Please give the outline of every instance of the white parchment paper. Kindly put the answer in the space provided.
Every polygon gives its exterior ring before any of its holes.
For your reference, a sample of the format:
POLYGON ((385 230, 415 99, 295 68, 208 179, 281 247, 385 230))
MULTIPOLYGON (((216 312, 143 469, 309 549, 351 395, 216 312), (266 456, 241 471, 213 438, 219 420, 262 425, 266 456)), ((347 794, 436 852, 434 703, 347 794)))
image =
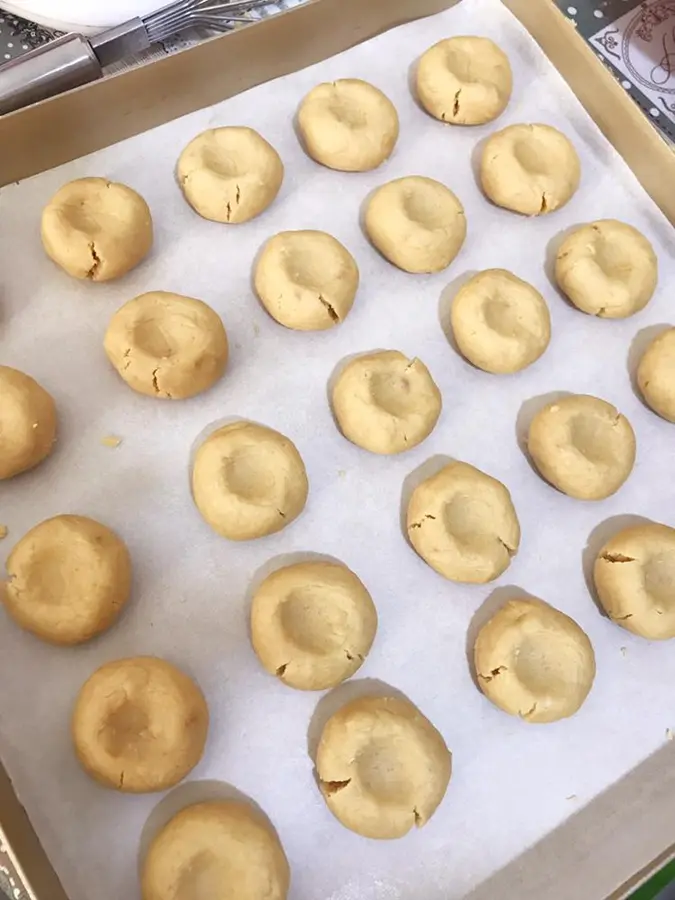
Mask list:
POLYGON ((629 363, 654 326, 671 322, 672 231, 528 35, 496 0, 466 0, 442 15, 397 29, 338 57, 0 192, 0 362, 29 371, 54 394, 60 413, 60 441, 53 457, 33 473, 0 486, 0 521, 11 529, 2 554, 30 527, 53 514, 77 511, 117 528, 131 549, 135 570, 133 602, 111 632, 81 649, 52 649, 0 619, 0 753, 72 900, 137 898, 136 860, 141 832, 159 797, 120 796, 96 786, 77 767, 69 739, 69 714, 79 686, 100 663, 126 655, 159 654, 185 668, 203 685, 213 716, 206 756, 189 781, 226 781, 257 801, 276 824, 293 868, 292 900, 454 900, 520 853, 657 749, 675 722, 672 700, 675 664, 671 646, 638 640, 600 616, 588 593, 582 563, 624 515, 672 522, 673 427, 646 410, 630 388, 629 363), (428 826, 398 842, 372 842, 346 831, 329 814, 313 782, 307 734, 321 696, 290 690, 262 671, 248 643, 247 622, 250 583, 272 559, 296 552, 331 553, 356 571, 372 592, 380 614, 380 634, 358 678, 380 680, 406 693, 441 730, 454 754, 454 775, 445 801, 428 826), (489 206, 476 186, 472 164, 479 141, 493 129, 447 127, 423 114, 409 93, 409 68, 417 56, 442 36, 466 33, 491 35, 508 51, 515 73, 515 95, 500 124, 545 121, 567 132, 584 161, 581 189, 565 210, 532 221, 489 206), (482 605, 507 596, 511 585, 532 592, 572 615, 589 634, 597 651, 598 679, 583 710, 569 722, 531 726, 497 711, 473 686, 467 663, 467 636, 482 605), (444 581, 415 556, 400 532, 402 486, 409 475, 438 454, 467 460, 507 483, 524 530, 521 551, 497 585, 467 588, 444 581), (311 488, 306 513, 276 537, 237 546, 219 538, 202 522, 190 499, 188 469, 192 444, 207 425, 225 416, 244 416, 279 429, 295 441, 306 462, 311 488), (224 380, 205 396, 185 402, 159 402, 133 394, 109 367, 101 346, 108 319, 125 300, 153 288, 201 297, 222 315, 231 339, 232 362, 224 380), (590 392, 617 404, 638 433, 638 459, 633 475, 617 495, 601 503, 582 503, 558 494, 534 474, 518 446, 517 431, 541 396, 555 391, 590 392), (79 284, 45 259, 38 240, 41 208, 61 183, 87 174, 128 182, 148 199, 156 224, 156 248, 148 262, 116 285, 79 284), (344 356, 380 347, 399 349, 426 362, 444 395, 444 412, 435 433, 420 447, 393 459, 375 457, 349 444, 336 432, 327 403, 327 379, 344 356), (263 313, 250 289, 251 263, 265 239, 281 229, 325 228, 353 251, 363 276, 357 302, 345 325, 324 334, 300 334, 282 329, 263 313), (550 285, 544 265, 559 234, 574 224, 602 217, 623 218, 650 236, 661 262, 661 286, 647 310, 628 321, 600 321, 571 310, 550 285), (554 338, 540 363, 513 377, 495 377, 470 368, 450 346, 442 327, 457 280, 484 267, 507 267, 540 288, 550 304, 554 338), (201 220, 188 208, 174 182, 173 169, 181 149, 199 130, 221 124, 250 124, 277 146, 288 170, 275 206, 252 223, 230 228, 201 220), (431 277, 409 276, 385 263, 365 240, 358 225, 362 200, 379 183, 408 174, 425 174, 447 183, 466 204, 467 244, 448 271, 431 277), (372 174, 342 174, 322 168, 303 155, 293 130, 292 117, 300 98, 319 80, 360 76, 385 89, 400 111, 401 137, 392 159, 372 174), (124 438, 117 450, 100 444, 109 433, 124 438))

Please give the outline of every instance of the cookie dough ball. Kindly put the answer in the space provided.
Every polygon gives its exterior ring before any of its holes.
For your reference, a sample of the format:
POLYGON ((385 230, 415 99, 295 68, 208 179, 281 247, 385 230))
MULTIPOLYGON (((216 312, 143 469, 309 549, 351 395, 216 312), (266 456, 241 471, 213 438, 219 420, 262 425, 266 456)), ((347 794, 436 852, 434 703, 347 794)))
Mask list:
POLYGON ((434 273, 445 269, 456 257, 464 242, 466 234, 466 221, 463 206, 455 195, 444 185, 432 179, 420 176, 410 176, 391 181, 377 189, 371 196, 365 209, 365 230, 370 241, 385 258, 400 269, 412 273, 434 273))
POLYGON ((636 438, 630 423, 615 407, 603 400, 588 395, 571 395, 547 404, 531 421, 527 438, 527 448, 536 467, 544 479, 563 493, 581 500, 600 500, 614 494, 628 478, 633 468, 636 455, 636 438))
POLYGON ((615 220, 602 220, 578 227, 569 234, 560 247, 555 261, 555 279, 560 289, 577 308, 588 314, 606 318, 626 318, 643 309, 652 297, 657 284, 658 262, 651 244, 641 233, 631 226, 615 220))
POLYGON ((596 671, 594 650, 588 637, 574 620, 541 600, 517 598, 507 601, 479 632, 474 646, 474 659, 479 687, 488 699, 501 709, 530 723, 547 723, 572 716, 583 704, 592 686, 596 671))
POLYGON ((15 546, 9 556, 6 565, 9 580, 5 587, 3 600, 8 613, 19 625, 43 640, 56 644, 71 645, 85 642, 109 628, 116 620, 129 598, 131 582, 131 565, 128 550, 120 538, 106 526, 84 516, 62 515, 44 521, 29 531, 15 546))
POLYGON ((197 684, 175 666, 155 657, 137 657, 109 662, 93 673, 79 693, 72 716, 72 736, 77 757, 87 774, 104 786, 123 792, 142 793, 161 791, 173 786, 189 774, 202 757, 208 731, 209 715, 205 699, 197 684))
POLYGON ((273 429, 247 421, 239 421, 223 427, 212 433, 200 446, 195 457, 192 476, 193 496, 198 509, 204 519, 218 534, 235 541, 251 540, 280 531, 298 517, 305 507, 309 489, 305 466, 294 444, 286 437, 273 429))
POLYGON ((600 551, 594 565, 594 580, 599 600, 610 619, 630 632, 651 640, 663 640, 675 637, 675 529, 661 524, 650 523, 621 530, 600 551))
POLYGON ((302 331, 325 330, 342 322, 351 310, 359 283, 359 273, 355 260, 343 245, 326 232, 308 231, 282 231, 267 242, 255 266, 254 281, 256 293, 268 313, 279 323, 289 328, 302 331))
POLYGON ((301 138, 308 155, 317 162, 329 168, 342 171, 359 172, 375 169, 391 155, 399 135, 399 120, 394 104, 377 88, 361 79, 340 79, 333 82, 320 84, 311 90, 300 103, 297 119, 301 138))
POLYGON ((493 374, 507 374, 517 372, 532 364, 545 352, 550 340, 550 314, 544 298, 533 286, 504 269, 490 269, 478 273, 461 288, 454 299, 451 311, 451 324, 455 340, 462 355, 476 367, 493 374))
POLYGON ((486 583, 492 581, 505 571, 518 550, 520 541, 520 526, 508 489, 500 482, 467 463, 454 461, 414 488, 407 510, 407 534, 413 547, 423 560, 437 572, 449 580, 465 583, 486 583))
POLYGON ((136 392, 161 399, 185 399, 196 395, 212 387, 222 376, 228 360, 228 340, 222 321, 212 308, 199 300, 167 292, 159 291, 143 294, 128 302, 118 310, 112 318, 105 335, 104 346, 108 358, 124 381, 136 392))
POLYGON ((400 453, 416 446, 428 437, 436 425, 442 409, 442 397, 429 371, 418 358, 410 359, 398 351, 389 350, 360 356, 350 361, 341 372, 332 389, 332 406, 339 428, 347 439, 358 446, 375 453, 386 455, 400 453))
POLYGON ((655 338, 650 344, 640 360, 637 371, 637 380, 640 391, 646 403, 652 410, 665 419, 671 422, 675 422, 675 328, 670 328, 655 338))
POLYGON ((234 799, 199 803, 184 808, 154 837, 142 867, 141 880, 143 900, 264 900, 286 900, 290 882, 289 866, 278 837, 269 821, 249 804, 234 799))
POLYGON ((45 459, 52 451, 56 437, 57 421, 55 404, 50 394, 28 375, 18 370, 5 366, 0 366, 0 480, 8 479, 33 468, 45 459))
POLYGON ((289 565, 270 574, 255 591, 251 611, 251 633, 254 650, 266 670, 290 686, 303 690, 322 690, 333 687, 350 677, 360 668, 372 645, 377 628, 377 613, 370 594, 356 575, 342 563, 318 561, 289 565))
POLYGON ((565 205, 575 193, 579 185, 581 172, 579 158, 572 144, 566 136, 551 126, 540 124, 510 126, 492 135, 485 143, 480 166, 480 178, 484 193, 495 205, 529 216, 534 216, 552 212, 565 205))
POLYGON ((356 699, 346 704, 327 721, 322 733, 317 751, 316 768, 321 792, 330 810, 344 826, 365 837, 380 839, 402 838, 413 826, 421 827, 430 819, 443 799, 451 776, 451 755, 441 735, 411 702, 398 697, 376 696, 356 699))
POLYGON ((72 277, 100 282, 112 280, 125 274, 139 264, 150 251, 153 241, 153 228, 150 210, 144 199, 134 190, 123 184, 111 182, 104 178, 82 178, 66 184, 53 197, 43 211, 41 230, 42 242, 47 255, 72 277))
POLYGON ((494 120, 505 110, 512 93, 513 79, 508 57, 494 42, 487 38, 472 36, 457 36, 437 42, 421 56, 417 69, 416 82, 417 95, 424 109, 439 120, 458 125, 480 125, 494 120))
POLYGON ((284 175, 284 166, 276 150, 256 131, 247 127, 227 126, 205 131, 192 140, 183 151, 179 159, 177 169, 178 180, 187 201, 198 214, 211 221, 231 224, 245 222, 259 215, 271 205, 280 190, 284 175))

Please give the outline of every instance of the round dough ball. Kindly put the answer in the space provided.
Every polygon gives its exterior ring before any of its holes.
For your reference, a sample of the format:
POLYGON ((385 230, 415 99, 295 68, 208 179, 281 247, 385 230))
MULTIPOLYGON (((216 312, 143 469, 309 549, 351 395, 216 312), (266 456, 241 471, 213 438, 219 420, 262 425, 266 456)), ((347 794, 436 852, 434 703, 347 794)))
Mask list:
POLYGON ((172 818, 153 840, 142 866, 141 883, 143 900, 264 900, 286 900, 290 882, 289 866, 278 836, 269 822, 249 804, 234 799, 198 803, 185 808, 172 818))
POLYGON ((633 468, 636 455, 636 438, 630 423, 615 407, 603 400, 588 395, 570 395, 550 403, 537 413, 530 425, 527 440, 529 454, 542 477, 560 491, 574 498, 585 500, 600 500, 614 494, 628 478, 633 468))
POLYGON ((574 620, 541 600, 517 598, 507 601, 479 632, 475 642, 474 658, 479 687, 488 699, 501 709, 530 723, 547 723, 572 716, 583 704, 592 686, 596 671, 594 650, 588 637, 574 620))
POLYGON ((177 165, 178 180, 187 201, 198 214, 211 221, 230 224, 245 222, 259 215, 271 205, 280 190, 284 175, 284 166, 276 150, 256 131, 247 127, 227 126, 205 131, 193 139, 182 152, 177 165))
POLYGON ((513 79, 508 57, 494 42, 487 38, 472 36, 457 36, 437 42, 421 56, 417 69, 416 82, 417 95, 424 108, 434 117, 448 123, 460 125, 481 125, 496 119, 505 109, 510 99, 513 86, 513 79))
POLYGON ((486 141, 481 158, 480 177, 484 193, 496 205, 526 215, 533 216, 553 212, 566 204, 578 189, 581 174, 579 158, 573 145, 566 136, 551 126, 541 124, 513 125, 495 133, 486 141))
POLYGON ((432 179, 420 176, 409 176, 391 181, 380 187, 371 196, 365 209, 365 230, 370 241, 385 258, 400 269, 412 273, 434 273, 445 269, 456 257, 464 242, 466 234, 466 221, 463 206, 456 196, 444 185, 432 179))
POLYGON ((675 328, 670 328, 656 337, 647 348, 640 361, 637 371, 637 380, 640 391, 647 405, 660 416, 671 422, 675 422, 675 328))
POLYGON ((520 544, 520 525, 508 489, 500 482, 467 463, 455 461, 450 463, 416 487, 409 501, 407 513, 407 532, 412 545, 421 558, 437 572, 449 580, 465 583, 486 583, 495 579, 507 569, 520 544))
POLYGON ((675 529, 662 524, 650 523, 622 530, 606 543, 599 553, 594 566, 594 580, 599 600, 610 619, 630 632, 651 640, 663 640, 675 637, 675 529))
POLYGON ((297 119, 301 138, 308 155, 317 162, 329 168, 342 171, 359 172, 375 169, 391 155, 399 135, 399 123, 397 111, 389 99, 376 87, 360 79, 340 79, 333 82, 319 84, 304 97, 299 107, 297 119))
POLYGON ((72 277, 100 282, 105 282, 122 276, 139 264, 150 251, 153 241, 153 228, 151 214, 147 203, 137 192, 125 185, 102 178, 82 178, 68 183, 57 192, 44 209, 42 216, 41 233, 43 246, 48 256, 72 277))
POLYGON ((225 329, 219 316, 207 305, 201 301, 169 292, 158 291, 143 294, 123 305, 112 317, 104 338, 104 348, 110 361, 124 381, 137 392, 160 399, 185 399, 196 395, 212 387, 222 376, 228 360, 228 342, 225 329))
POLYGON ((353 443, 371 452, 386 455, 399 453, 415 447, 428 437, 436 425, 442 409, 442 397, 429 371, 418 358, 410 359, 398 351, 389 350, 360 356, 353 359, 343 368, 332 389, 332 407, 339 427, 345 437, 353 443))
POLYGON ((277 322, 289 328, 302 331, 325 330, 342 322, 351 310, 359 283, 359 272, 354 258, 342 244, 324 231, 282 231, 267 242, 255 266, 254 281, 256 293, 267 311, 277 322))
POLYGON ((198 685, 174 665, 154 657, 136 657, 107 663, 93 673, 81 689, 74 708, 71 725, 75 751, 79 761, 89 775, 104 786, 127 793, 145 793, 162 791, 175 785, 188 775, 201 759, 208 731, 209 715, 205 699, 198 685))
POLYGON ((508 374, 520 371, 535 362, 547 349, 550 339, 550 314, 546 303, 540 293, 531 285, 504 269, 489 269, 478 273, 461 288, 454 299, 451 311, 451 324, 456 343, 463 356, 476 367, 493 374, 508 374))
POLYGON ((0 366, 0 480, 8 479, 33 468, 45 459, 52 451, 56 437, 57 421, 55 404, 51 396, 30 376, 18 370, 5 366, 0 366))
POLYGON ((280 531, 298 517, 305 507, 309 488, 305 467, 302 458, 291 440, 273 429, 247 421, 238 421, 216 430, 201 445, 196 453, 192 476, 193 496, 198 509, 204 519, 218 534, 235 541, 251 540, 280 531))
POLYGON ((45 641, 63 645, 72 645, 85 642, 109 628, 117 618, 129 599, 131 584, 131 564, 128 551, 122 540, 107 527, 89 518, 72 515, 62 515, 46 520, 31 529, 14 547, 7 560, 6 567, 9 578, 5 588, 3 599, 7 611, 19 625, 45 641))
POLYGON ((251 607, 251 634, 253 647, 264 668, 289 686, 303 690, 324 690, 335 686, 353 675, 361 666, 373 643, 377 628, 377 613, 370 595, 358 577, 342 563, 318 561, 289 565, 270 574, 256 590, 251 607))
POLYGON ((606 318, 624 318, 632 315, 644 308, 653 295, 657 284, 658 262, 651 244, 641 233, 631 226, 615 220, 601 220, 577 228, 566 237, 557 254, 555 265, 555 279, 560 289, 577 308, 588 314, 606 318))
POLYGON ((443 799, 451 776, 451 754, 439 732, 411 702, 397 697, 373 696, 359 698, 345 704, 325 724, 317 750, 316 767, 321 792, 330 810, 345 827, 365 837, 380 839, 392 839, 404 836, 414 826, 421 827, 430 819, 443 799))

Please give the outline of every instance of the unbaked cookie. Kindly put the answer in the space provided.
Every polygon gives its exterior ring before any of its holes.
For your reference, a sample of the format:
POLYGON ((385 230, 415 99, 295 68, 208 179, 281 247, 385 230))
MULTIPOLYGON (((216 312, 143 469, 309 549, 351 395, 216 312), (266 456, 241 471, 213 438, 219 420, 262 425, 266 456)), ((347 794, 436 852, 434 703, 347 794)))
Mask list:
POLYGON ((32 469, 45 459, 52 451, 56 437, 57 421, 55 404, 49 393, 30 376, 18 370, 5 366, 0 366, 0 481, 32 469))
POLYGON ((407 532, 412 545, 421 558, 438 573, 450 580, 465 583, 484 583, 494 580, 506 570, 518 550, 520 541, 520 527, 509 491, 502 483, 469 464, 455 461, 448 464, 437 473, 419 484, 412 493, 407 510, 407 532))
POLYGON ((532 364, 545 352, 550 340, 550 314, 544 298, 533 286, 504 269, 490 269, 478 273, 461 288, 453 302, 451 312, 451 324, 456 343, 463 356, 474 365, 485 371, 496 374, 507 374, 519 371, 532 364))
POLYGON ((275 571, 264 580, 254 594, 251 611, 251 634, 254 650, 266 670, 290 686, 304 690, 322 690, 333 687, 350 677, 360 668, 372 645, 377 629, 377 613, 370 594, 356 575, 343 564, 319 561, 293 564, 275 571))
POLYGON ((195 457, 192 478, 193 496, 198 509, 205 521, 219 534, 231 540, 250 540, 280 531, 300 515, 306 503, 309 487, 304 463, 292 441, 273 429, 247 421, 239 421, 216 430, 200 445, 195 457))
POLYGON ((192 140, 183 151, 178 161, 177 176, 186 200, 199 215, 212 221, 231 224, 245 222, 257 216, 270 206, 279 192, 284 176, 284 166, 276 150, 256 131, 247 127, 227 126, 205 131, 192 140))
POLYGON ((208 731, 209 715, 205 699, 197 684, 175 666, 155 657, 136 657, 109 662, 94 672, 80 690, 74 709, 71 724, 73 741, 78 760, 89 775, 104 786, 124 792, 139 793, 162 791, 177 784, 196 766, 202 756, 208 731))
POLYGON ((507 55, 491 39, 475 36, 457 36, 437 42, 421 56, 417 69, 416 82, 417 95, 424 108, 434 117, 448 123, 460 125, 479 125, 492 121, 502 113, 510 100, 513 84, 512 72, 507 55))
POLYGON ((633 468, 636 455, 636 438, 630 423, 615 407, 603 400, 588 395, 570 395, 550 403, 538 412, 531 422, 527 438, 527 448, 532 459, 542 477, 563 493, 581 500, 600 500, 614 494, 628 478, 633 468))
POLYGON ((668 421, 675 422, 675 328, 670 328, 656 337, 647 348, 640 361, 637 370, 637 380, 640 391, 645 401, 651 409, 668 421))
POLYGON ((495 133, 486 141, 481 158, 480 177, 483 190, 489 199, 496 205, 525 215, 534 216, 551 212, 565 205, 575 193, 579 185, 581 172, 579 158, 573 145, 566 136, 551 126, 541 124, 513 125, 495 133))
POLYGON ((359 356, 351 360, 342 370, 334 384, 331 398, 333 411, 340 429, 346 438, 358 446, 375 453, 388 455, 402 452, 416 446, 429 436, 438 421, 442 406, 441 394, 426 366, 416 358, 410 359, 398 351, 390 350, 359 356))
POLYGON ((309 156, 317 162, 332 169, 351 172, 367 171, 376 168, 391 155, 399 135, 399 119, 394 105, 378 88, 360 79, 340 79, 333 82, 319 84, 304 97, 298 111, 297 121, 303 144, 309 156))
POLYGON ((402 837, 415 826, 422 827, 431 817, 443 799, 451 776, 451 755, 441 735, 432 724, 411 702, 397 697, 373 696, 356 699, 343 705, 325 724, 317 750, 316 767, 320 790, 330 810, 344 826, 366 838, 391 839, 402 837))
POLYGON ((596 671, 594 650, 588 637, 574 620, 541 600, 517 598, 507 601, 481 629, 475 641, 474 658, 479 688, 499 708, 530 723, 547 723, 571 716, 578 711, 591 689, 596 671))
POLYGON ((560 247, 555 261, 555 279, 561 290, 577 308, 586 313, 604 318, 625 318, 643 309, 651 298, 656 288, 658 272, 658 261, 651 244, 641 233, 631 226, 617 220, 601 220, 577 228, 568 235, 560 247))
POLYGON ((134 190, 123 184, 112 182, 104 178, 82 178, 66 184, 53 197, 43 211, 41 229, 42 242, 47 255, 71 276, 98 282, 105 282, 122 276, 141 262, 150 251, 153 241, 153 228, 150 210, 144 199, 134 190))
POLYGON ((41 639, 57 644, 70 645, 82 643, 106 630, 116 620, 129 598, 131 582, 131 565, 128 551, 122 540, 106 526, 84 516, 62 515, 44 521, 29 531, 14 547, 7 560, 6 566, 9 579, 2 597, 7 611, 18 624, 41 639))
POLYGON ((457 197, 444 185, 432 179, 420 176, 410 176, 391 181, 380 187, 371 196, 365 209, 365 227, 368 238, 379 252, 394 265, 410 273, 432 273, 441 271, 453 261, 464 243, 466 232, 466 220, 463 207, 457 197))
POLYGON ((201 301, 169 292, 158 291, 143 294, 123 305, 112 317, 105 335, 104 346, 108 358, 124 381, 137 392, 160 399, 182 399, 191 397, 208 389, 223 375, 228 359, 228 340, 222 321, 212 308, 201 301))
POLYGON ((594 580, 599 599, 609 618, 632 633, 654 641, 675 638, 675 529, 661 524, 649 523, 622 530, 606 543, 599 553, 594 566, 594 580))
POLYGON ((234 799, 199 803, 186 807, 173 817, 155 837, 142 864, 141 884, 143 900, 264 900, 286 900, 290 882, 289 866, 279 839, 269 821, 249 804, 234 799))
POLYGON ((304 331, 328 329, 342 322, 351 310, 359 283, 359 273, 355 260, 346 248, 332 236, 323 231, 282 231, 267 242, 255 266, 254 275, 255 290, 264 307, 277 322, 289 328, 304 331))

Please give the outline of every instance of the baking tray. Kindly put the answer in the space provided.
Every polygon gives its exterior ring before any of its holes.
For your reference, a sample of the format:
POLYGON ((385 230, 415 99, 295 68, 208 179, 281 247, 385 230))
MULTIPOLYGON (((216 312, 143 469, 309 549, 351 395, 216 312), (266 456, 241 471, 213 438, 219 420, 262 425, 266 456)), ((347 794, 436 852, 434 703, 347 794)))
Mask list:
MULTIPOLYGON (((605 795, 594 801, 518 861, 499 873, 494 883, 478 888, 474 896, 524 896, 603 898, 624 890, 623 885, 667 852, 668 838, 673 832, 673 808, 667 799, 673 751, 667 745, 605 795)), ((667 149, 602 68, 556 11, 546 2, 509 5, 543 46, 599 124, 629 162, 649 193, 673 221, 670 196, 661 196, 661 187, 672 174, 673 161, 667 149), (593 103, 602 101, 602 109, 596 110, 593 103), (584 95, 590 83, 592 96, 584 95)), ((187 88, 180 79, 174 83, 164 78, 163 92, 152 95, 159 83, 152 84, 155 65, 147 67, 151 85, 129 79, 129 74, 0 120, 0 170, 6 178, 4 163, 14 166, 13 174, 29 174, 40 157, 44 165, 79 156, 83 148, 74 146, 73 133, 54 135, 55 158, 45 163, 44 142, 36 139, 37 112, 56 116, 55 107, 79 116, 98 105, 89 92, 106 92, 112 84, 122 91, 110 108, 107 140, 89 127, 80 133, 86 149, 93 149, 92 140, 100 146, 142 129, 141 113, 144 107, 153 118, 161 105, 166 119, 203 103, 195 96, 199 72, 206 73, 205 60, 191 56, 197 67, 187 88), (168 92, 175 104, 168 103, 168 92)), ((279 18, 280 30, 270 29, 276 20, 203 46, 205 50, 228 46, 228 58, 249 59, 259 53, 266 71, 272 65, 270 77, 298 67, 304 60, 297 52, 298 45, 307 48, 312 62, 320 55, 319 36, 328 25, 327 45, 332 53, 367 35, 348 28, 343 44, 335 44, 336 30, 344 15, 356 17, 361 5, 344 2, 339 8, 328 0, 320 0, 304 9, 279 18), (278 43, 294 35, 293 63, 279 58, 278 43), (247 34, 262 36, 252 43, 235 43, 247 34)), ((371 4, 368 15, 381 14, 379 21, 369 21, 373 33, 411 17, 407 4, 371 4)), ((20 846, 22 829, 19 818, 4 815, 9 806, 0 796, 6 830, 13 846, 20 846)), ((222 97, 264 79, 243 65, 244 80, 223 88, 222 97)), ((19 857, 26 870, 32 861, 35 845, 19 857)), ((178 63, 196 51, 192 50, 175 58, 178 63)), ((58 896, 51 889, 39 899, 58 896)), ((437 11, 437 4, 425 11, 437 11)))

